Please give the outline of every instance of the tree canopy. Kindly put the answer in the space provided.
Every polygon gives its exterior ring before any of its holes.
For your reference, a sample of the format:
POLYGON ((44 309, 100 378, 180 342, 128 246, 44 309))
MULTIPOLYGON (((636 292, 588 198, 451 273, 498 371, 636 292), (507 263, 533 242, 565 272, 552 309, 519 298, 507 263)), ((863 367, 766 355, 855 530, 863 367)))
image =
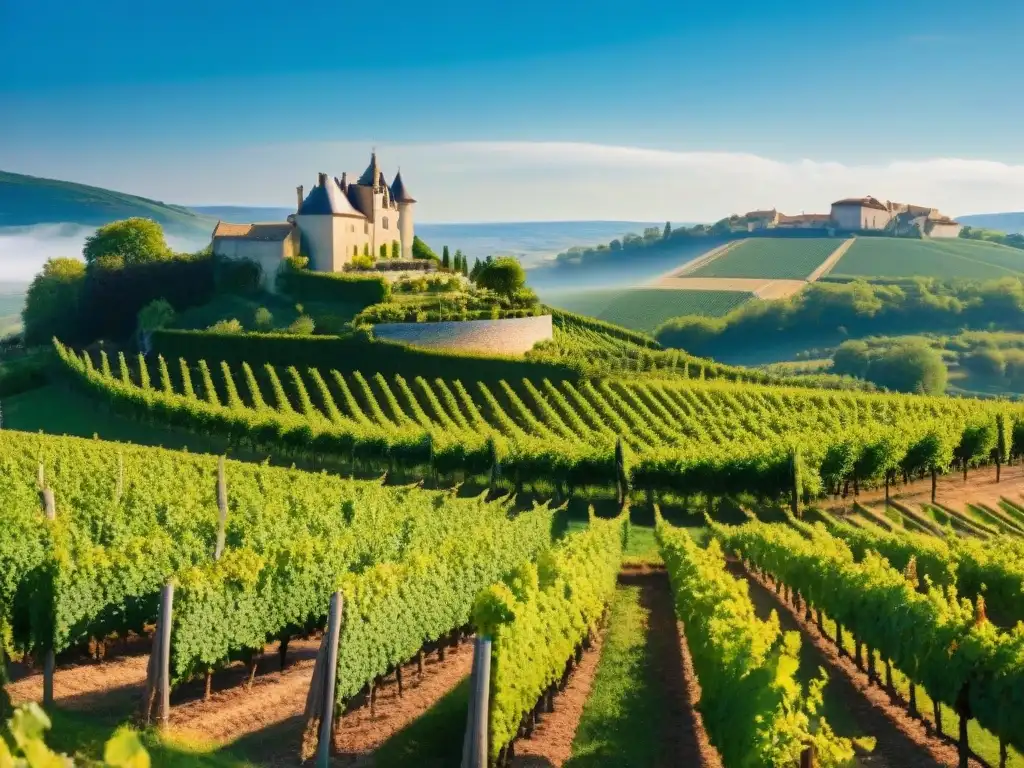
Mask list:
POLYGON ((56 258, 46 261, 42 271, 33 280, 28 290, 22 315, 26 345, 47 344, 54 336, 64 339, 77 339, 79 306, 85 275, 86 265, 77 259, 65 258, 56 258))
POLYGON ((134 265, 169 258, 173 253, 167 244, 161 226, 153 220, 142 218, 129 218, 101 226, 86 239, 83 252, 86 262, 91 265, 102 257, 119 257, 124 265, 134 265))
POLYGON ((866 378, 878 385, 896 391, 935 395, 943 394, 946 386, 948 372, 939 351, 923 344, 901 344, 887 348, 870 362, 866 378))
POLYGON ((511 297, 525 285, 526 279, 525 271, 517 259, 508 256, 496 258, 489 263, 485 263, 476 279, 476 283, 482 287, 492 290, 499 294, 511 297))

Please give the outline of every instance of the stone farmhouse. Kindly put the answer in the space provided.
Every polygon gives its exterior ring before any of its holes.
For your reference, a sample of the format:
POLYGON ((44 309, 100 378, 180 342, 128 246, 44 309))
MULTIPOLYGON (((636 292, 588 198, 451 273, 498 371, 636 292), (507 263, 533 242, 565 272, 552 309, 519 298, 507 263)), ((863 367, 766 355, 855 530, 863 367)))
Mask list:
POLYGON ((389 186, 380 170, 375 151, 367 168, 356 181, 350 182, 346 172, 339 178, 320 173, 316 184, 304 197, 304 187, 297 187, 297 212, 288 216, 286 222, 237 224, 219 221, 212 234, 212 253, 228 258, 249 259, 261 265, 267 287, 272 287, 274 277, 283 258, 300 255, 308 256, 310 269, 322 272, 339 272, 357 256, 366 255, 379 256, 382 246, 390 258, 397 243, 403 259, 411 259, 414 234, 413 207, 416 202, 407 189, 399 171, 389 186))
POLYGON ((830 214, 804 214, 789 216, 774 209, 753 211, 732 220, 733 231, 753 231, 767 229, 817 229, 852 232, 866 230, 889 230, 894 234, 911 234, 916 228, 924 237, 937 238, 957 238, 963 226, 934 208, 910 204, 888 201, 882 202, 872 196, 861 198, 847 198, 832 203, 830 214))

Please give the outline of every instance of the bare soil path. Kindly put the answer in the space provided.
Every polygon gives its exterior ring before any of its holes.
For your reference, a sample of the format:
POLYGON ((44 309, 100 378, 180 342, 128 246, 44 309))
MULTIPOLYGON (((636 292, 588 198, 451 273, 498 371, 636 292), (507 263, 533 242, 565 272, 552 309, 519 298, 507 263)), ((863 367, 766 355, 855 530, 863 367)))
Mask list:
MULTIPOLYGON (((765 617, 772 610, 777 610, 783 630, 800 632, 802 643, 801 673, 807 674, 819 665, 827 671, 830 682, 826 689, 826 716, 843 736, 874 736, 878 741, 871 754, 858 756, 858 764, 882 768, 918 768, 959 765, 956 747, 928 735, 922 722, 911 718, 903 707, 893 703, 883 690, 869 684, 866 673, 860 672, 852 660, 841 656, 833 644, 787 605, 770 589, 736 562, 732 562, 729 569, 738 577, 745 578, 750 586, 750 594, 760 617, 765 617)), ((982 768, 978 762, 971 761, 972 768, 982 768)))
MULTIPOLYGON (((978 502, 997 506, 1001 495, 1024 504, 1024 465, 1019 464, 1012 466, 1002 466, 1000 483, 995 480, 995 467, 982 467, 970 470, 966 484, 959 472, 953 472, 938 478, 936 499, 940 503, 962 511, 964 504, 978 502)), ((927 477, 922 480, 915 480, 907 485, 890 487, 891 498, 915 504, 930 503, 931 495, 931 480, 927 477)), ((855 500, 863 504, 871 504, 885 501, 884 488, 860 491, 855 500)), ((852 494, 846 499, 826 499, 820 505, 826 508, 847 511, 852 510, 854 499, 852 494)))

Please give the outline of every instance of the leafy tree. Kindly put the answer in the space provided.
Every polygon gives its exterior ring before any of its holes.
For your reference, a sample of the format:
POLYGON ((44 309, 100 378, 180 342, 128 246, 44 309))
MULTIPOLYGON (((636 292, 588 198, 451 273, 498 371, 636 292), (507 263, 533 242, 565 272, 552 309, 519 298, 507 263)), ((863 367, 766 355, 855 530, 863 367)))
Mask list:
POLYGON ((663 233, 663 239, 667 239, 671 236, 672 230, 670 222, 666 222, 666 224, 663 233))
POLYGON ((444 245, 442 251, 441 266, 446 269, 450 268, 451 265, 450 260, 449 249, 448 245, 444 245))
POLYGON ((391 253, 391 259, 401 259, 401 246, 400 241, 396 240, 392 242, 391 253))
POLYGON ((79 260, 66 258, 55 258, 47 261, 42 270, 33 280, 28 290, 22 315, 24 326, 25 341, 27 345, 46 344, 55 336, 66 342, 78 339, 78 313, 86 269, 85 264, 79 260))
POLYGON ((436 253, 418 236, 414 236, 413 244, 412 248, 413 258, 418 259, 428 259, 436 261, 438 260, 436 253))
POLYGON ((83 252, 86 262, 91 264, 101 256, 117 256, 122 258, 124 264, 139 264, 168 258, 173 254, 166 242, 161 226, 153 220, 137 217, 114 222, 100 227, 86 239, 83 252))
POLYGON ((265 307, 260 307, 255 311, 254 318, 254 324, 257 329, 264 331, 270 330, 273 326, 274 319, 272 313, 265 307))
POLYGON ((870 353, 868 345, 862 341, 845 341, 837 348, 833 356, 832 372, 841 375, 847 375, 859 378, 865 378, 870 364, 870 353))
POLYGON ((524 287, 526 279, 525 272, 519 261, 512 257, 499 257, 483 267, 476 280, 477 284, 481 286, 511 298, 515 295, 517 291, 524 287))
POLYGON ((469 274, 470 280, 476 283, 478 278, 480 274, 483 269, 483 262, 478 258, 476 258, 473 266, 469 274))
POLYGON ((615 251, 621 251, 623 246, 622 247, 622 242, 618 239, 613 239, 609 244, 610 250, 615 251))
POLYGON ((948 372, 939 352, 923 344, 898 344, 885 350, 871 361, 867 374, 868 380, 891 390, 936 395, 944 393, 948 372))

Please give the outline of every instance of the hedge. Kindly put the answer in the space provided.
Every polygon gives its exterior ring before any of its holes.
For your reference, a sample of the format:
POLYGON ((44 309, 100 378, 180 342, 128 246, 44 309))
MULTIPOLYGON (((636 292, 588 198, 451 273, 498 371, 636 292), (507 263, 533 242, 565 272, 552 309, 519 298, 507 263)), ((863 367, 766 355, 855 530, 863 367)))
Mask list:
POLYGON ((464 352, 428 350, 382 340, 371 340, 361 335, 341 336, 300 336, 285 334, 232 333, 178 330, 159 330, 152 334, 152 350, 168 360, 184 359, 193 360, 224 361, 234 367, 246 363, 255 368, 267 363, 277 367, 295 366, 301 369, 312 367, 345 372, 362 371, 378 372, 385 376, 400 375, 408 379, 422 376, 431 380, 437 377, 494 383, 502 380, 513 381, 522 379, 577 380, 584 376, 582 364, 559 361, 533 361, 519 358, 482 356, 464 352))
POLYGON ((339 273, 323 273, 295 269, 284 266, 279 273, 277 286, 280 291, 299 301, 332 301, 350 303, 360 303, 367 306, 388 300, 391 291, 389 282, 383 276, 354 275, 339 273))

